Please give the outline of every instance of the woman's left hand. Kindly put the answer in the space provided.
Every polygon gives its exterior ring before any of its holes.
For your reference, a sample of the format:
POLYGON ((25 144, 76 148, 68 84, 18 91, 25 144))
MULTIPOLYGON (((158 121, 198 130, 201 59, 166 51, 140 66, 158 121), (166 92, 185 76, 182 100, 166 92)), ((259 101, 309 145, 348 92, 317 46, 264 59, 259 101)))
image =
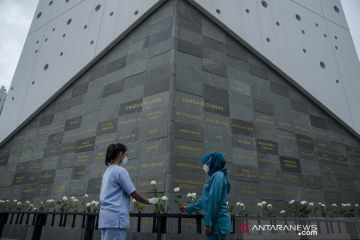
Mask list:
POLYGON ((206 225, 205 227, 205 234, 211 234, 211 228, 207 227, 206 225))

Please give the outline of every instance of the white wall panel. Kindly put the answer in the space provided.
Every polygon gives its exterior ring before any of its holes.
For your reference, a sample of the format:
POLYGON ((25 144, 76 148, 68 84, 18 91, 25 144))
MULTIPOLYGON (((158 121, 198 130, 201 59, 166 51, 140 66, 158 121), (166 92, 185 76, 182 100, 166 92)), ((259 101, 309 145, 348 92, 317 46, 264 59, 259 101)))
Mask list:
POLYGON ((314 1, 300 0, 266 0, 267 7, 262 6, 261 0, 254 1, 250 0, 225 0, 221 1, 213 0, 190 0, 188 1, 209 15, 220 24, 229 29, 237 37, 251 47, 288 76, 293 81, 308 93, 319 103, 336 116, 355 132, 360 135, 360 109, 357 105, 360 101, 360 80, 360 65, 356 58, 356 52, 350 36, 340 2, 336 0, 329 1, 325 0, 314 1), (339 7, 339 14, 334 10, 334 6, 339 7), (322 68, 319 62, 324 62, 326 67, 322 68), (296 13, 301 17, 300 21, 295 17, 296 13), (246 7, 251 11, 246 13, 246 7), (220 9, 220 14, 215 10, 220 9), (276 22, 280 23, 279 27, 276 22))
POLYGON ((18 63, 11 85, 14 89, 9 91, 8 99, 5 103, 0 119, 0 141, 2 141, 27 119, 71 79, 92 60, 97 56, 112 42, 131 26, 147 12, 165 0, 68 0, 55 1, 49 6, 50 0, 40 0, 18 63), (37 13, 41 11, 41 16, 37 19, 37 13), (100 4, 98 11, 94 9, 100 4), (44 70, 46 63, 49 67, 44 70), (71 19, 70 25, 66 23, 71 19), (134 14, 135 10, 139 13, 134 14), (112 17, 109 13, 113 12, 112 17))

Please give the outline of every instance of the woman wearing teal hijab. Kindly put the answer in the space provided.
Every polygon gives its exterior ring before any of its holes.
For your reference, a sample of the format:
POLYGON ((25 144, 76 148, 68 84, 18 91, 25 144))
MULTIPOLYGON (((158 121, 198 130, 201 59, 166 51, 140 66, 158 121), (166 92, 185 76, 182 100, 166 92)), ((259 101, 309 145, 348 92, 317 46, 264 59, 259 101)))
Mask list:
POLYGON ((230 192, 230 186, 225 165, 227 164, 223 154, 217 150, 206 154, 200 159, 204 170, 209 176, 209 178, 205 184, 202 191, 202 195, 195 203, 185 206, 180 207, 180 211, 191 213, 203 209, 205 213, 204 218, 206 239, 208 240, 212 239, 220 240, 225 239, 226 234, 231 233, 231 221, 227 205, 229 190, 230 192))

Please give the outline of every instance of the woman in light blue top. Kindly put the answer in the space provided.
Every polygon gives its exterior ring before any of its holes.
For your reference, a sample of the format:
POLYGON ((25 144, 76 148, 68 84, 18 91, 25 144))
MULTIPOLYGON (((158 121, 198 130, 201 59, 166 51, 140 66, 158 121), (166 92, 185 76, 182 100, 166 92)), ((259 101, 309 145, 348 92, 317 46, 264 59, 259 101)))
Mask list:
POLYGON ((203 209, 205 213, 204 218, 206 239, 208 240, 212 239, 220 240, 225 239, 225 236, 231 232, 231 220, 227 205, 229 190, 230 192, 230 186, 227 174, 227 171, 225 167, 226 163, 224 156, 221 152, 215 151, 204 155, 201 159, 204 171, 210 176, 203 188, 202 195, 195 203, 185 206, 180 207, 180 211, 191 213, 203 209))
POLYGON ((126 164, 127 160, 127 147, 120 143, 115 144, 110 144, 107 149, 105 162, 107 168, 103 175, 100 193, 100 206, 98 228, 101 229, 101 240, 125 240, 126 234, 126 229, 130 228, 129 211, 130 195, 131 196, 138 201, 145 204, 156 204, 158 200, 154 198, 148 199, 138 192, 137 191, 126 169, 119 165, 122 164, 126 164))

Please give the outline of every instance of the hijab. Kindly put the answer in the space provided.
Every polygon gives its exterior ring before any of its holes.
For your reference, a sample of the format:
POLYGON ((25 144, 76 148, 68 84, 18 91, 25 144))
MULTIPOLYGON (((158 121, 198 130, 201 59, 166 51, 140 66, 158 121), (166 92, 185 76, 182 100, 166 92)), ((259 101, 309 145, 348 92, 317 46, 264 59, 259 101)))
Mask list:
POLYGON ((203 165, 206 164, 210 167, 209 168, 208 175, 211 177, 214 173, 218 171, 222 171, 227 181, 227 191, 229 194, 230 188, 229 180, 228 178, 227 169, 225 168, 226 162, 224 155, 221 152, 217 151, 213 151, 215 152, 210 152, 206 154, 201 157, 201 162, 203 165))

